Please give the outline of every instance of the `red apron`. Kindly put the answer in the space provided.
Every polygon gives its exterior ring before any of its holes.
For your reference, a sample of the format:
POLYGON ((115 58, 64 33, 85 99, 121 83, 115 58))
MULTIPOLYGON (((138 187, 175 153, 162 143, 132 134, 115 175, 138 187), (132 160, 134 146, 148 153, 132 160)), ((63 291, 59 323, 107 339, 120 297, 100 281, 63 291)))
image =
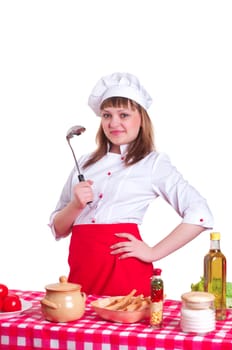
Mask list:
POLYGON ((152 263, 146 263, 136 258, 119 259, 119 255, 110 255, 110 246, 115 243, 126 239, 117 237, 116 238, 115 233, 132 233, 137 239, 141 240, 138 225, 129 223, 130 224, 95 224, 77 225, 73 226, 69 249, 69 255, 68 262, 70 267, 69 282, 77 283, 82 286, 82 290, 88 294, 105 295, 113 296, 116 295, 125 295, 131 292, 132 289, 136 289, 138 294, 142 294, 146 296, 150 295, 150 280, 153 271, 153 267, 152 263))

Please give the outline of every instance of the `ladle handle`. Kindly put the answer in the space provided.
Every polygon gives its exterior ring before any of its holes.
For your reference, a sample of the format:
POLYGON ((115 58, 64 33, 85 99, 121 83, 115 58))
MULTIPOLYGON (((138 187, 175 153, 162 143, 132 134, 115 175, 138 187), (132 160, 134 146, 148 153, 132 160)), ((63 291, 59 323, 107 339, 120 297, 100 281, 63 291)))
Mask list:
MULTIPOLYGON (((78 177, 79 181, 81 182, 85 181, 84 175, 83 174, 79 174, 78 177)), ((93 202, 90 201, 88 202, 87 203, 87 204, 91 204, 93 202)))
POLYGON ((81 182, 85 181, 84 175, 83 174, 79 174, 78 177, 79 181, 81 182))

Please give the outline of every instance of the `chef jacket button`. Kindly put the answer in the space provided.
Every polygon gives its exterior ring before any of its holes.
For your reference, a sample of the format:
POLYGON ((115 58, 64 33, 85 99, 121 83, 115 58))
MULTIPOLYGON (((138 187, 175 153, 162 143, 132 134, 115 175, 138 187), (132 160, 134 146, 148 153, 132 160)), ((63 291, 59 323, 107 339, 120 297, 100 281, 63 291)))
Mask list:
POLYGON ((123 156, 122 155, 121 160, 124 160, 126 158, 123 156))
POLYGON ((200 222, 203 222, 205 220, 202 218, 201 217, 200 222))
POLYGON ((94 218, 90 221, 93 223, 95 223, 95 219, 94 218))
POLYGON ((107 174, 109 177, 111 174, 110 170, 107 174))
POLYGON ((103 199, 103 194, 101 192, 99 195, 100 200, 102 197, 103 199))

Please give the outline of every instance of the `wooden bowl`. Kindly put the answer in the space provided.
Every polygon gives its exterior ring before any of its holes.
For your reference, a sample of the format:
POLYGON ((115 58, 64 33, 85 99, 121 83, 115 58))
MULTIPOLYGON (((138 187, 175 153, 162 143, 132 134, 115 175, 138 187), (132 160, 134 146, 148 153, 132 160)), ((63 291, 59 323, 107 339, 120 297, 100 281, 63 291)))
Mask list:
MULTIPOLYGON (((117 299, 122 298, 119 296, 114 296, 116 297, 111 297, 101 298, 96 300, 91 303, 91 305, 95 312, 103 319, 114 322, 125 323, 135 323, 147 318, 150 316, 150 305, 148 304, 141 309, 139 310, 130 311, 126 310, 111 310, 106 307, 108 305, 113 302, 117 299)), ((132 299, 134 298, 136 297, 132 297, 132 299)))

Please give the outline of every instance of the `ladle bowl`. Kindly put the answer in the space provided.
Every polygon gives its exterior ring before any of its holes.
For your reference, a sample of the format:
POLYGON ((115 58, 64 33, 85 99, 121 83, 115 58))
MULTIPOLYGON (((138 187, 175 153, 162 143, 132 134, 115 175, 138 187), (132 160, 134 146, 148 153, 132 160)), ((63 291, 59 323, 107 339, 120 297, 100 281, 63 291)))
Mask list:
POLYGON ((70 140, 73 136, 77 135, 78 136, 82 134, 86 130, 83 126, 77 125, 72 127, 68 130, 68 131, 66 135, 66 139, 72 152, 74 159, 75 163, 78 173, 78 178, 80 182, 83 181, 85 181, 84 175, 82 174, 81 174, 79 166, 73 149, 71 145, 70 140))

